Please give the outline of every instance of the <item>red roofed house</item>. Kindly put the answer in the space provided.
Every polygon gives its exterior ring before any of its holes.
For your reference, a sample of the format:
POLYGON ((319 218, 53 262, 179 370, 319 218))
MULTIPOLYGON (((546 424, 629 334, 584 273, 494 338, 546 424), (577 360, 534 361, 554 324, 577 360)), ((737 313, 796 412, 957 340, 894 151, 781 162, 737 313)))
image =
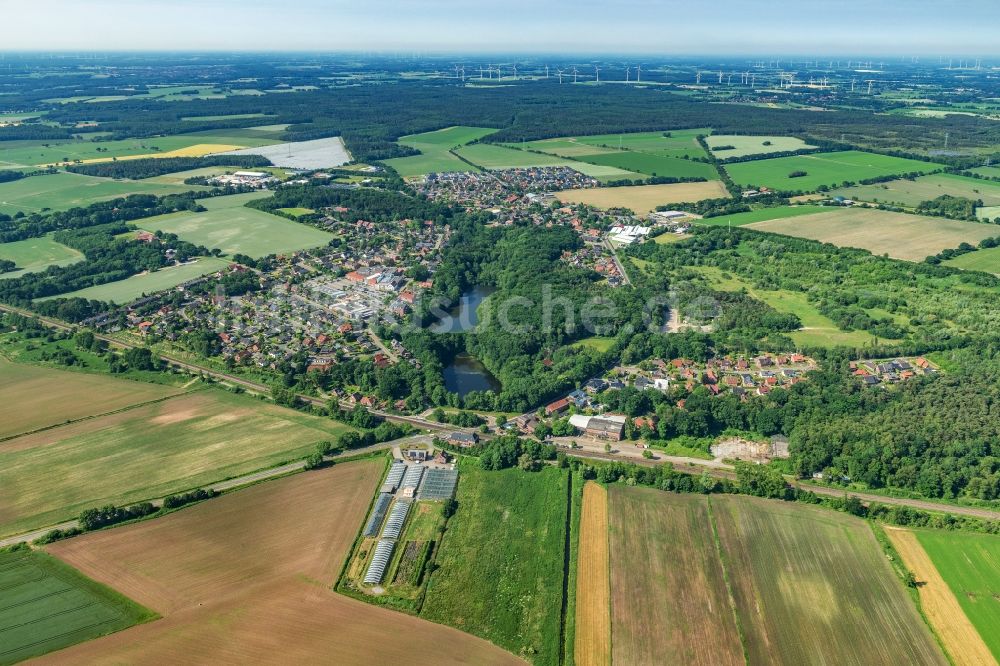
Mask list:
POLYGON ((546 415, 549 415, 561 413, 568 408, 569 403, 567 398, 563 398, 546 406, 545 411, 546 415))

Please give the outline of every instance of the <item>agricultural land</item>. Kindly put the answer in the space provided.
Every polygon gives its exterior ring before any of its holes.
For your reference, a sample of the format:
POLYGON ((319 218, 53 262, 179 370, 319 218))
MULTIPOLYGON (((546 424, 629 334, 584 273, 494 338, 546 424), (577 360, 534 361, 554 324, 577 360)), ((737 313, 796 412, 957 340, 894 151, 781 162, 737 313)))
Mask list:
POLYGON ((721 215, 694 220, 696 224, 706 226, 741 226, 754 223, 826 212, 831 212, 831 208, 818 205, 801 205, 780 206, 760 209, 728 215, 721 215))
POLYGON ((995 274, 1000 274, 1000 248, 985 248, 961 255, 941 263, 945 265, 966 270, 973 270, 982 271, 995 274))
POLYGON ((812 191, 821 186, 837 186, 847 181, 856 182, 861 180, 914 172, 927 173, 940 170, 940 166, 932 163, 858 151, 843 151, 802 155, 729 164, 724 167, 734 182, 743 186, 765 187, 778 191, 812 191), (794 178, 793 173, 805 174, 794 178))
POLYGON ((0 243, 0 260, 14 261, 18 270, 0 274, 0 279, 7 279, 21 276, 26 273, 40 271, 50 266, 64 266, 72 264, 83 259, 82 253, 52 240, 51 236, 43 236, 19 241, 0 243))
POLYGON ((7 664, 20 661, 128 628, 136 624, 154 619, 155 614, 101 584, 88 579, 69 566, 44 553, 26 549, 0 553, 0 589, 3 593, 0 611, 0 663, 7 664))
POLYGON ((518 660, 486 642, 454 630, 369 605, 334 593, 330 588, 358 530, 383 469, 381 459, 350 463, 254 486, 158 519, 50 545, 50 553, 163 615, 162 619, 49 656, 51 663, 134 662, 159 663, 183 661, 193 654, 215 663, 264 661, 278 653, 291 662, 308 662, 320 655, 339 664, 399 663, 417 654, 434 655, 437 663, 513 664, 518 660))
POLYGON ((42 211, 43 209, 64 210, 133 194, 152 194, 160 196, 199 189, 195 186, 172 185, 147 181, 122 181, 64 172, 29 177, 14 181, 0 184, 0 214, 12 215, 21 212, 29 213, 42 211))
POLYGON ((953 248, 964 242, 975 245, 981 240, 998 235, 995 226, 972 222, 920 216, 867 209, 852 208, 810 215, 759 222, 748 225, 750 229, 812 239, 844 247, 862 248, 876 254, 886 254, 891 257, 911 261, 919 261, 946 248, 953 248))
POLYGON ((710 134, 710 129, 686 129, 655 132, 643 132, 616 134, 607 134, 565 137, 528 142, 525 146, 530 149, 576 159, 585 155, 591 155, 624 150, 668 157, 706 157, 705 152, 697 140, 697 136, 710 134))
MULTIPOLYGON (((92 407, 77 395, 78 407, 64 409, 60 416, 77 421, 0 442, 5 463, 0 470, 0 535, 8 535, 73 518, 83 509, 108 503, 126 503, 161 497, 304 457, 321 441, 333 439, 350 428, 329 419, 305 414, 214 389, 191 392, 156 402, 148 401, 169 393, 161 387, 146 388, 138 383, 131 398, 127 393, 114 400, 117 382, 106 382, 112 392, 92 407), (94 418, 83 418, 88 409, 94 418)), ((16 365, 18 375, 28 388, 55 381, 49 374, 24 372, 16 365)), ((38 416, 6 430, 19 431, 51 425, 53 418, 38 416)), ((91 378, 65 372, 67 385, 85 387, 91 378)), ((10 406, 39 406, 39 398, 22 394, 10 406)), ((10 395, 15 390, 8 385, 3 390, 10 395)))
POLYGON ((434 172, 470 171, 470 166, 454 156, 450 151, 455 148, 472 142, 496 131, 489 128, 457 126, 435 131, 401 137, 397 143, 418 150, 422 154, 386 160, 386 164, 391 167, 404 177, 423 175, 434 172))
POLYGON ((582 203, 600 208, 609 208, 620 207, 627 208, 640 215, 644 215, 654 210, 657 206, 726 196, 725 187, 718 181, 633 186, 566 190, 556 193, 557 198, 564 203, 582 203))
POLYGON ((576 666, 600 666, 611 663, 610 569, 607 489, 596 483, 589 482, 584 486, 579 537, 578 567, 576 574, 577 585, 574 659, 576 666))
POLYGON ((227 267, 230 262, 212 257, 198 257, 187 263, 163 268, 156 271, 137 274, 124 280, 120 280, 40 299, 39 302, 56 298, 72 298, 76 297, 125 304, 142 296, 169 289, 208 274, 217 272, 227 267))
POLYGON ((1000 182, 975 179, 953 174, 933 174, 911 180, 903 179, 868 185, 862 185, 839 189, 830 194, 863 201, 875 201, 885 203, 893 203, 908 207, 914 207, 924 201, 929 201, 944 195, 982 201, 985 207, 1000 205, 1000 182))
POLYGON ((783 152, 790 152, 815 148, 797 137, 779 136, 712 135, 706 137, 705 141, 715 156, 720 159, 724 159, 783 152), (719 149, 726 146, 731 146, 731 148, 719 149))

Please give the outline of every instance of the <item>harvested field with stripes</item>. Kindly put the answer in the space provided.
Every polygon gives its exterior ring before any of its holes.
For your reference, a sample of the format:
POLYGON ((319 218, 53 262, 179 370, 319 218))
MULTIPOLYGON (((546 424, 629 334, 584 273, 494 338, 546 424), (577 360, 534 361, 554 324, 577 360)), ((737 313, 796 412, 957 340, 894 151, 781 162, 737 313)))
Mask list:
POLYGON ((383 468, 381 460, 352 462, 260 484, 154 520, 91 534, 49 546, 50 552, 97 580, 112 586, 161 614, 164 618, 49 655, 41 663, 76 664, 113 663, 185 663, 195 655, 201 663, 258 663, 279 660, 285 663, 309 663, 318 660, 345 665, 411 663, 413 655, 434 655, 435 663, 513 664, 522 662, 488 643, 458 631, 341 596, 330 589, 364 517, 383 468))
POLYGON ((610 572, 608 534, 608 504, 606 488, 589 481, 584 487, 580 530, 577 578, 576 613, 576 628, 574 652, 576 666, 603 666, 611 662, 610 572))

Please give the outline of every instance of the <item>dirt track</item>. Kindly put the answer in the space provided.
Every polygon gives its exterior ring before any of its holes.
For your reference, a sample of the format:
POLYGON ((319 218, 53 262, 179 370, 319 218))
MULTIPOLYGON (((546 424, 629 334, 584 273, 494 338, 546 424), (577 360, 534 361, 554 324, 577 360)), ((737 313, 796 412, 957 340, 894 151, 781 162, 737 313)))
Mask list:
POLYGON ((164 618, 49 655, 41 660, 61 664, 145 663, 304 663, 322 661, 339 664, 424 663, 522 663, 513 656, 468 634, 338 595, 330 589, 365 513, 382 470, 381 461, 364 461, 294 476, 251 487, 161 518, 53 544, 48 551, 89 575, 162 614, 164 618))

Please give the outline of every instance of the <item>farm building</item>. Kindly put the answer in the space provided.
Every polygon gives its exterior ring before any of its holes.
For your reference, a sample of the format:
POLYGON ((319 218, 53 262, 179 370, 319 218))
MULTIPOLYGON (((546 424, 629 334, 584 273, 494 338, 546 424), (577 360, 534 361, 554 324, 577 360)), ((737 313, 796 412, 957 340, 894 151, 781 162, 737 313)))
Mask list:
POLYGON ((381 539, 376 546, 372 560, 363 579, 365 584, 374 585, 381 583, 393 552, 395 542, 387 539, 381 539))
POLYGON ((399 487, 404 489, 409 488, 414 488, 418 487, 425 468, 418 464, 407 467, 399 487))
POLYGON ((458 471, 435 468, 428 470, 424 476, 422 483, 419 490, 419 499, 424 500, 444 500, 453 497, 458 478, 458 471))
POLYGON ((393 505, 388 517, 383 528, 381 536, 382 540, 391 539, 393 540, 398 538, 405 523, 410 507, 410 501, 399 500, 393 505))
POLYGON ((391 466, 380 492, 391 494, 398 488, 406 471, 406 465, 401 462, 394 462, 391 466))
POLYGON ((365 537, 373 537, 377 535, 381 526, 386 513, 391 502, 391 494, 383 492, 379 494, 363 533, 365 537))

